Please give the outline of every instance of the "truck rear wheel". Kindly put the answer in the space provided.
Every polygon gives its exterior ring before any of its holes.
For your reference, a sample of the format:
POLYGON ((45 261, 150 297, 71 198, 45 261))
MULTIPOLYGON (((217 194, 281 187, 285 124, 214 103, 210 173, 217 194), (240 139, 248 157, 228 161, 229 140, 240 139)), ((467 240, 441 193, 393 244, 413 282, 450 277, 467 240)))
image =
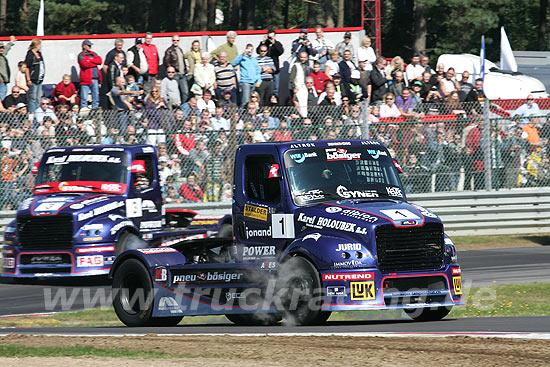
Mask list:
POLYGON ((120 255, 123 252, 130 249, 136 249, 145 248, 149 247, 147 242, 142 239, 136 235, 130 232, 126 231, 120 237, 117 243, 116 248, 116 255, 120 255))
POLYGON ((121 264, 116 270, 114 275, 112 288, 114 293, 113 304, 115 312, 120 320, 126 325, 130 327, 157 326, 175 326, 182 320, 182 316, 175 317, 157 318, 152 317, 154 301, 151 278, 147 269, 138 259, 128 259, 121 264))
POLYGON ((282 318, 279 314, 225 314, 226 318, 232 322, 237 325, 246 326, 263 326, 274 325, 280 322, 282 318))
POLYGON ((331 312, 321 311, 322 299, 322 293, 321 284, 318 271, 310 261, 301 257, 293 257, 282 263, 278 272, 277 290, 276 294, 281 295, 280 303, 285 309, 285 317, 288 323, 299 325, 316 325, 324 323, 329 317, 331 312))
POLYGON ((420 322, 429 321, 438 321, 442 319, 449 314, 453 306, 441 306, 443 307, 438 307, 434 309, 430 308, 404 309, 405 313, 412 319, 416 321, 422 321, 420 322))

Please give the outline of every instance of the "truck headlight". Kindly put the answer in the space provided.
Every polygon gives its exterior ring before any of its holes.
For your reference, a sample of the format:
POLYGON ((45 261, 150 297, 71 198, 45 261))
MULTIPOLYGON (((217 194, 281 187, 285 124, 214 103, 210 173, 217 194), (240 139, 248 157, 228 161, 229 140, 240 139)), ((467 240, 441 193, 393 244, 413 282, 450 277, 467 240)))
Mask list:
POLYGON ((449 237, 445 237, 445 242, 444 240, 445 246, 445 255, 449 257, 452 264, 458 263, 458 256, 454 244, 450 238, 449 237))

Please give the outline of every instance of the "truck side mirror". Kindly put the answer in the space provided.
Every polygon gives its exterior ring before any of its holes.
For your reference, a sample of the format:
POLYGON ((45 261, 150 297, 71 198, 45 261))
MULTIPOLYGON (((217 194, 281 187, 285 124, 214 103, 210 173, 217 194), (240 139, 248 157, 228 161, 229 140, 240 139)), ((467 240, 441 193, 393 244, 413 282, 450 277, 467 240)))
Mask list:
POLYGON ((145 162, 144 160, 133 160, 131 166, 131 173, 146 173, 145 162))
POLYGON ((267 179, 274 178, 281 178, 280 168, 279 164, 274 163, 269 165, 269 163, 265 165, 265 170, 264 175, 267 179))
POLYGON ((37 162, 33 163, 31 170, 31 173, 34 175, 36 175, 38 172, 40 162, 37 162))
POLYGON ((393 159, 393 163, 399 174, 402 174, 403 172, 402 168, 399 162, 395 159, 393 159))

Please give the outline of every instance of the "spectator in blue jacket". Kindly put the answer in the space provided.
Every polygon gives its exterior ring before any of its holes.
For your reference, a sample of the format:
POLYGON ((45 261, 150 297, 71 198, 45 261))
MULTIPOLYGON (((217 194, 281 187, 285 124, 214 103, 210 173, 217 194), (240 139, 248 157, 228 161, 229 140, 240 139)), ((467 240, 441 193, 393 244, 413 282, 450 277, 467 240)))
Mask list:
POLYGON ((252 57, 253 51, 253 44, 247 44, 245 49, 242 54, 237 57, 232 63, 232 65, 240 70, 240 79, 239 83, 240 95, 240 106, 244 106, 247 102, 250 96, 251 92, 261 85, 261 74, 258 62, 256 58, 252 57))

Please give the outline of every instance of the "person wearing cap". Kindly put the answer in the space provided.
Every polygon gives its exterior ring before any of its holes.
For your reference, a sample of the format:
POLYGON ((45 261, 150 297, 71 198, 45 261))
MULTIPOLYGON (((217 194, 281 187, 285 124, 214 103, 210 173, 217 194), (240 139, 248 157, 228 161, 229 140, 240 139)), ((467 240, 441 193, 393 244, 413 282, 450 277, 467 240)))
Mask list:
POLYGON ((237 58, 238 54, 237 46, 235 44, 237 33, 234 31, 227 31, 226 38, 227 42, 223 44, 214 50, 210 53, 211 57, 219 62, 219 55, 222 51, 226 52, 228 63, 232 63, 235 58, 237 58))
POLYGON ((17 86, 13 86, 12 89, 12 93, 4 98, 2 102, 4 108, 8 108, 12 106, 16 105, 20 103, 27 104, 27 98, 26 94, 22 93, 21 94, 21 89, 17 86))
POLYGON ((416 80, 411 84, 412 93, 411 94, 411 99, 414 101, 415 105, 420 105, 422 102, 421 92, 423 85, 424 84, 420 81, 416 80))
POLYGON ((80 68, 80 86, 81 90, 80 99, 81 97, 80 108, 82 109, 88 106, 88 97, 91 90, 92 98, 92 103, 91 108, 96 109, 99 105, 99 85, 102 81, 102 76, 98 68, 98 66, 102 64, 102 58, 91 50, 92 44, 90 40, 87 39, 82 42, 82 51, 78 55, 78 61, 80 68))
POLYGON ((147 60, 148 66, 148 71, 147 78, 144 84, 144 89, 149 92, 158 73, 159 59, 159 55, 157 47, 152 43, 153 35, 151 32, 147 32, 145 36, 145 41, 143 45, 143 50, 145 54, 147 60))
POLYGON ((313 47, 311 43, 308 39, 308 31, 306 28, 302 28, 300 31, 299 37, 292 42, 291 54, 295 60, 298 59, 300 54, 304 52, 309 56, 307 57, 312 57, 316 55, 317 51, 313 47))
POLYGON ((166 68, 173 67, 175 72, 172 78, 177 81, 179 92, 179 98, 182 103, 188 100, 189 90, 187 80, 187 67, 185 61, 185 56, 183 51, 180 46, 180 38, 178 34, 173 35, 171 40, 172 42, 171 46, 166 49, 163 59, 163 62, 166 68))
POLYGON ((8 61, 6 57, 11 48, 16 40, 14 36, 12 35, 9 42, 6 44, 0 41, 0 99, 5 99, 7 92, 7 85, 10 81, 11 74, 8 61))
POLYGON ((128 49, 126 66, 127 65, 129 69, 129 74, 134 76, 136 80, 139 85, 143 85, 144 79, 148 74, 148 66, 147 59, 142 47, 143 43, 143 39, 139 37, 135 39, 135 44, 128 49))
POLYGON ((276 39, 276 34, 275 30, 269 30, 263 41, 262 40, 256 49, 256 51, 259 55, 261 46, 267 46, 267 52, 266 56, 271 57, 273 61, 275 68, 273 75, 273 80, 274 84, 273 89, 273 94, 278 95, 279 89, 280 73, 280 69, 279 58, 284 52, 284 48, 281 42, 276 39))
POLYGON ((336 44, 335 48, 338 52, 340 57, 343 58, 344 54, 344 51, 349 50, 351 53, 351 60, 354 61, 356 60, 356 54, 355 49, 352 43, 351 44, 351 39, 352 37, 351 32, 347 31, 349 32, 345 32, 343 40, 336 44))
POLYGON ((39 100, 42 96, 42 83, 44 79, 45 71, 45 63, 41 51, 41 39, 33 39, 29 47, 24 61, 27 66, 26 73, 27 84, 29 88, 28 96, 29 108, 29 112, 33 113, 38 107, 39 100))

